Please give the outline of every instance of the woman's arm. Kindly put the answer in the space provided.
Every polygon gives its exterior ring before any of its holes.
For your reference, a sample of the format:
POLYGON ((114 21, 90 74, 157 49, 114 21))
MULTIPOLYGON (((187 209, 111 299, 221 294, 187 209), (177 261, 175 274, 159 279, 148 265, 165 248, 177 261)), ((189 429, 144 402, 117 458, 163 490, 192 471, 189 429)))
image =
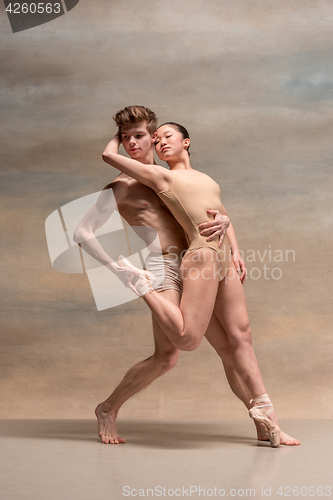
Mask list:
POLYGON ((235 265, 237 272, 241 271, 240 279, 242 284, 245 281, 247 274, 246 264, 242 258, 238 245, 235 232, 231 222, 226 232, 231 250, 232 255, 232 259, 235 265))
POLYGON ((118 134, 116 134, 106 147, 102 156, 104 161, 114 167, 152 189, 156 192, 167 190, 171 183, 171 176, 170 171, 165 168, 158 165, 147 165, 122 155, 118 154, 118 149, 120 144, 120 140, 118 134))
POLYGON ((221 246, 225 234, 227 235, 232 255, 232 259, 238 272, 241 271, 240 279, 243 284, 247 275, 246 265, 242 257, 238 245, 234 229, 227 215, 223 215, 217 210, 207 210, 207 212, 215 216, 214 220, 203 223, 199 225, 201 235, 208 236, 205 241, 211 241, 215 236, 219 236, 219 241, 218 246, 221 246))
MULTIPOLYGON (((241 283, 243 284, 247 276, 247 272, 246 265, 241 255, 238 245, 235 232, 232 223, 230 222, 229 226, 226 231, 226 233, 229 243, 232 255, 232 259, 235 265, 238 274, 241 270, 241 274, 239 276, 241 283)), ((220 201, 214 209, 217 210, 223 215, 228 215, 226 210, 221 201, 220 201)), ((199 227, 205 227, 205 224, 200 224, 199 227)), ((221 242, 222 242, 220 237, 219 247, 221 242)), ((224 234, 221 238, 223 239, 224 234)))

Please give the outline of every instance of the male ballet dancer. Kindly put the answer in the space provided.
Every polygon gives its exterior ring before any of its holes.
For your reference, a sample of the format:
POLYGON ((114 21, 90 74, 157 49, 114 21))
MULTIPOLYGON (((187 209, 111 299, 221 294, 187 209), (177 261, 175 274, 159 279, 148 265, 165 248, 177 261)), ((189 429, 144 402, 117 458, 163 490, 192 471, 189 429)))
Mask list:
MULTIPOLYGON (((114 272, 125 284, 133 289, 132 280, 133 276, 129 275, 108 256, 94 235, 94 231, 101 227, 116 209, 127 222, 136 230, 143 228, 139 233, 151 250, 146 261, 146 268, 151 271, 160 278, 155 289, 179 306, 181 293, 181 280, 179 275, 180 255, 186 248, 186 239, 183 230, 157 196, 154 191, 125 174, 121 173, 114 181, 104 188, 96 203, 87 213, 79 224, 74 235, 74 240, 89 254, 114 272), (151 228, 157 232, 161 248, 154 248, 151 236, 151 228)), ((95 411, 97 417, 99 437, 103 443, 118 444, 126 441, 117 434, 116 421, 120 407, 132 396, 147 386, 157 378, 175 366, 179 355, 179 350, 173 346, 153 316, 152 318, 155 347, 154 354, 131 368, 111 395, 103 402, 98 405, 95 411)), ((154 135, 157 125, 156 115, 150 110, 142 106, 129 106, 118 112, 114 118, 118 127, 118 132, 125 150, 130 156, 144 164, 150 165, 154 163, 154 135)), ((251 395, 246 385, 234 368, 232 347, 226 336, 216 339, 207 328, 206 337, 221 357, 229 384, 234 393, 250 408, 251 395)), ((215 220, 202 224, 202 233, 208 240, 219 234, 221 242, 226 230, 229 238, 233 240, 235 249, 237 245, 235 234, 228 218, 213 210, 209 213, 215 216, 215 220)), ((236 268, 241 271, 240 280, 244 282, 246 275, 246 267, 238 252, 234 253, 236 268)), ((281 444, 295 445, 300 443, 281 431, 281 444)), ((267 433, 264 426, 257 425, 258 440, 267 440, 267 433)))

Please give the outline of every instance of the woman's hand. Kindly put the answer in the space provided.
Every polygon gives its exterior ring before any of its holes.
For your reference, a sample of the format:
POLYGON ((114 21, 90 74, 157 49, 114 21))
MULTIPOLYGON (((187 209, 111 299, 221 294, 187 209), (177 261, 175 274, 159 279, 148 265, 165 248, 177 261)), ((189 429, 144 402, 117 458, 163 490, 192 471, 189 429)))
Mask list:
POLYGON ((212 240, 214 237, 219 236, 219 240, 218 245, 220 247, 222 243, 223 239, 230 224, 230 220, 227 216, 222 214, 217 210, 207 210, 207 213, 211 214, 215 216, 214 220, 203 223, 199 225, 200 235, 204 236, 208 236, 206 239, 207 242, 212 240))
POLYGON ((246 265, 243 259, 242 258, 239 250, 235 251, 232 256, 232 261, 234 262, 239 278, 242 284, 243 284, 247 276, 247 270, 246 265), (238 273, 242 272, 241 273, 241 274, 238 273))

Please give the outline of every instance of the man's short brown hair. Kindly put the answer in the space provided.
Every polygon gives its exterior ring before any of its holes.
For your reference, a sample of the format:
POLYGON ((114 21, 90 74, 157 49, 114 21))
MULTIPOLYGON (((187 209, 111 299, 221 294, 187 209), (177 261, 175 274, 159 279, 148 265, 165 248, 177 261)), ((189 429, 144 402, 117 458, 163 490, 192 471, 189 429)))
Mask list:
POLYGON ((134 105, 132 106, 128 106, 122 109, 116 113, 113 117, 113 119, 118 127, 118 133, 121 137, 121 127, 145 121, 147 124, 147 128, 151 136, 156 132, 157 128, 157 118, 154 112, 148 108, 141 106, 134 105))

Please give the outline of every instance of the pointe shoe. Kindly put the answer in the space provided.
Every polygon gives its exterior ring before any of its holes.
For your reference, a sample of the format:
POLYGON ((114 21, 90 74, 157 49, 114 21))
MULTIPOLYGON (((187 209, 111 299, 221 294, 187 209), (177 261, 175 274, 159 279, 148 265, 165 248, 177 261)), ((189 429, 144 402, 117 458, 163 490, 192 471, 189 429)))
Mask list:
POLYGON ((249 416, 257 422, 263 423, 266 426, 269 436, 271 447, 278 447, 280 443, 280 428, 273 422, 268 418, 270 414, 274 412, 273 406, 267 394, 263 394, 252 400, 249 402, 255 404, 249 411, 249 416), (263 411, 259 408, 268 407, 272 407, 266 412, 263 411), (258 403, 266 403, 264 404, 256 404, 258 403))
POLYGON ((133 284, 140 296, 141 298, 149 292, 154 290, 152 283, 150 280, 143 276, 140 276, 137 281, 133 281, 133 284))
POLYGON ((148 292, 153 291, 153 286, 152 286, 157 279, 152 273, 146 270, 142 270, 137 268, 131 264, 131 262, 122 255, 118 255, 117 261, 120 266, 125 267, 132 269, 137 272, 139 272, 139 276, 134 277, 132 282, 139 294, 141 298, 143 296, 148 292))

